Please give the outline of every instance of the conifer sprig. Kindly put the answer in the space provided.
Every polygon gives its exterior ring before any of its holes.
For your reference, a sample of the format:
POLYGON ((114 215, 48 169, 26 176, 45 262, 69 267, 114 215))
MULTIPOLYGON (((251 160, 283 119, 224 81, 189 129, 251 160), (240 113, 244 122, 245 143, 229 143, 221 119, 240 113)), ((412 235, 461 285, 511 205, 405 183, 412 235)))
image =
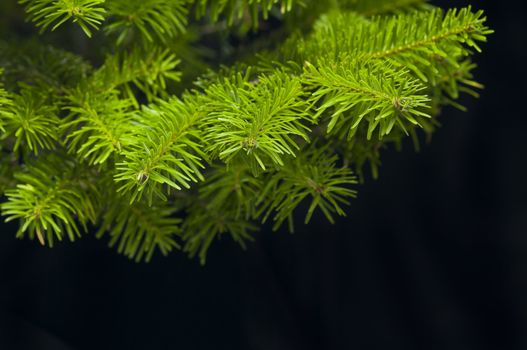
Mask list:
POLYGON ((354 13, 335 13, 323 15, 316 25, 313 34, 293 49, 301 59, 313 62, 318 58, 337 59, 342 56, 360 57, 365 60, 376 59, 387 61, 396 66, 408 69, 424 82, 435 83, 444 66, 458 67, 460 59, 464 59, 471 53, 470 49, 481 51, 478 42, 486 42, 486 36, 492 33, 484 24, 486 19, 482 11, 472 12, 471 7, 458 10, 454 9, 445 12, 440 9, 429 11, 419 11, 393 16, 381 16, 368 21, 354 13))
POLYGON ((91 86, 95 93, 104 94, 115 89, 122 91, 126 98, 132 101, 138 106, 136 95, 138 90, 145 94, 148 100, 152 100, 157 97, 167 97, 166 93, 167 85, 171 82, 180 82, 181 72, 175 70, 180 62, 173 53, 166 49, 161 49, 147 45, 137 47, 128 52, 107 56, 103 65, 95 72, 91 78, 91 86))
POLYGON ((361 0, 349 0, 344 2, 345 4, 349 3, 349 8, 357 12, 366 17, 383 14, 405 11, 409 9, 414 9, 424 7, 427 1, 425 0, 371 0, 367 1, 361 0))
POLYGON ((76 54, 47 45, 35 40, 25 42, 8 42, 0 41, 0 66, 5 68, 3 76, 0 73, 0 78, 4 81, 5 87, 11 91, 19 91, 21 82, 27 86, 34 87, 42 92, 46 92, 48 98, 52 99, 56 103, 61 94, 67 89, 76 86, 87 77, 94 68, 86 60, 76 54))
POLYGON ((200 168, 204 168, 202 159, 206 157, 199 142, 201 135, 196 125, 200 115, 195 106, 187 105, 178 98, 165 102, 160 101, 157 105, 144 106, 141 112, 136 114, 134 120, 134 127, 131 133, 128 147, 123 150, 124 159, 117 164, 116 182, 121 185, 118 191, 132 194, 129 201, 133 202, 146 194, 150 204, 155 196, 165 200, 171 189, 180 190, 184 188, 190 188, 191 183, 203 179, 200 168))
POLYGON ((61 128, 64 135, 68 150, 82 160, 86 160, 90 164, 104 164, 112 154, 120 154, 125 143, 129 124, 132 116, 131 109, 133 105, 132 101, 118 98, 115 90, 103 95, 95 93, 86 88, 79 88, 71 92, 67 97, 69 101, 67 109, 69 113, 62 123, 61 128))
POLYGON ((150 261, 154 253, 158 251, 165 255, 180 247, 177 238, 181 231, 180 227, 181 219, 174 217, 174 210, 170 203, 161 203, 150 206, 143 201, 130 204, 126 198, 114 197, 107 201, 108 205, 104 207, 99 231, 95 234, 99 239, 109 235, 110 239, 108 245, 116 248, 118 252, 136 261, 150 261))
POLYGON ((41 149, 54 149, 59 137, 59 121, 56 107, 46 103, 46 97, 34 89, 26 88, 21 91, 21 94, 14 95, 11 101, 8 100, 4 109, 0 114, 5 132, 1 138, 8 138, 12 136, 15 138, 13 149, 14 153, 23 148, 37 155, 41 149))
POLYGON ((258 22, 260 13, 264 20, 268 19, 269 14, 276 5, 282 14, 289 12, 298 1, 301 5, 302 1, 290 0, 225 0, 221 1, 213 0, 192 0, 194 6, 196 15, 199 19, 207 15, 212 22, 218 22, 224 17, 228 25, 232 25, 248 17, 254 29, 258 26, 258 22))
POLYGON ((191 256, 199 255, 201 263, 205 263, 207 250, 215 239, 227 234, 244 249, 247 241, 253 241, 252 233, 258 230, 256 223, 261 214, 257 208, 257 202, 264 185, 264 176, 254 177, 251 167, 248 163, 241 161, 228 167, 221 165, 213 165, 206 174, 206 179, 199 187, 198 193, 187 207, 188 215, 183 224, 183 238, 185 242, 183 250, 191 256))
POLYGON ((173 38, 180 33, 185 32, 187 23, 187 14, 186 1, 182 0, 106 0, 110 17, 109 22, 105 27, 106 33, 117 35, 117 44, 119 45, 129 40, 133 40, 135 34, 147 41, 151 42, 156 38, 163 41, 173 38))
POLYGON ((104 15, 106 11, 104 7, 105 0, 19 0, 20 3, 26 6, 26 10, 29 14, 28 18, 37 24, 43 31, 51 26, 51 30, 54 30, 62 24, 70 19, 81 27, 89 38, 92 34, 92 30, 98 29, 101 24, 104 20, 104 15))
POLYGON ((284 167, 267 179, 267 183, 259 197, 258 202, 263 204, 260 210, 266 214, 262 220, 266 221, 268 217, 274 213, 273 219, 275 222, 274 229, 278 229, 284 221, 288 221, 290 231, 294 231, 293 226, 293 212, 303 200, 310 198, 310 204, 306 214, 304 223, 308 224, 315 210, 319 208, 329 221, 333 223, 335 214, 342 216, 347 215, 341 205, 347 205, 350 198, 354 198, 358 192, 348 187, 358 183, 350 168, 337 166, 338 156, 331 154, 326 147, 308 146, 297 159, 291 161, 289 167, 284 167))
POLYGON ((254 222, 238 216, 236 210, 232 208, 216 207, 202 203, 199 203, 192 206, 188 209, 188 214, 182 227, 183 233, 182 238, 186 241, 183 250, 191 257, 198 255, 201 263, 205 263, 208 250, 215 239, 218 239, 227 234, 244 249, 247 243, 253 240, 252 233, 258 230, 258 226, 254 222))
POLYGON ((27 234, 31 238, 37 237, 42 245, 53 246, 55 239, 61 241, 65 237, 72 241, 80 237, 82 228, 86 232, 88 222, 95 222, 98 205, 99 190, 91 183, 91 179, 87 175, 91 173, 65 156, 53 156, 44 157, 45 161, 41 161, 36 164, 27 165, 23 170, 14 175, 18 182, 17 187, 4 191, 8 201, 2 204, 2 212, 8 222, 19 218, 21 224, 16 237, 20 238, 27 234))
MULTIPOLYGON (((444 104, 457 106, 460 93, 476 94, 481 85, 474 81, 471 57, 491 32, 481 11, 432 9, 419 0, 344 0, 307 3, 305 9, 283 17, 297 2, 290 0, 169 1, 165 0, 22 0, 30 16, 42 29, 55 28, 69 19, 80 24, 89 36, 95 28, 103 30, 89 42, 103 52, 96 54, 97 68, 74 54, 32 42, 23 45, 0 43, 0 72, 0 117, 0 188, 6 197, 1 210, 7 220, 21 220, 18 236, 35 237, 48 246, 57 240, 75 240, 90 225, 119 252, 136 261, 150 260, 156 251, 166 254, 178 248, 205 263, 207 251, 216 239, 228 236, 244 248, 262 224, 273 219, 275 230, 287 222, 292 232, 299 210, 305 206, 304 223, 319 211, 331 222, 347 213, 345 206, 356 196, 354 168, 363 182, 368 163, 374 177, 378 177, 381 150, 394 143, 398 148, 409 134, 417 147, 419 129, 430 135, 438 125, 437 115, 444 104), (238 63, 204 75, 189 87, 195 75, 181 40, 182 32, 206 43, 223 30, 217 55, 238 63), (282 21, 281 36, 297 25, 300 29, 269 52, 253 56, 246 53, 247 25, 260 26, 271 13, 275 21, 282 21), (302 33, 317 17, 312 30, 302 33), (201 21, 189 18, 195 12, 201 21)), ((264 24, 253 36, 269 37, 264 24)))
MULTIPOLYGON (((4 89, 3 84, 0 83, 0 131, 5 132, 4 124, 6 120, 13 118, 12 114, 13 102, 11 97, 8 92, 4 89)), ((0 78, 3 73, 3 69, 0 69, 0 78)))
POLYGON ((415 79, 404 70, 396 70, 389 65, 366 61, 359 59, 337 64, 319 63, 320 69, 307 62, 303 80, 314 92, 312 96, 314 100, 323 99, 322 103, 317 109, 316 117, 331 109, 330 118, 327 128, 329 134, 335 129, 348 131, 347 139, 353 138, 362 121, 368 123, 367 139, 370 139, 374 131, 378 130, 379 139, 391 132, 395 125, 407 133, 407 124, 419 125, 419 119, 431 117, 427 114, 429 98, 423 93, 425 86, 415 79))
POLYGON ((278 73, 270 76, 262 75, 258 77, 258 81, 253 83, 242 78, 237 79, 238 85, 226 79, 221 83, 210 86, 206 91, 208 100, 205 139, 209 145, 208 150, 228 164, 239 155, 255 160, 257 165, 264 170, 270 165, 284 166, 283 155, 290 155, 294 156, 298 146, 296 138, 308 140, 307 133, 310 129, 306 124, 313 120, 307 112, 309 106, 303 98, 303 91, 300 81, 285 74, 278 73))

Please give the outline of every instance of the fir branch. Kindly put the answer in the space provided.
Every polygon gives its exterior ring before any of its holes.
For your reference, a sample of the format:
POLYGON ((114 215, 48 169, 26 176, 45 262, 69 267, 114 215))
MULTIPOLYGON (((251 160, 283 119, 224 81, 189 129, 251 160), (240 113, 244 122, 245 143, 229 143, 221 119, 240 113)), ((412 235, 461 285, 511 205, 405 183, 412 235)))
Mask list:
POLYGON ((30 40, 26 42, 9 43, 0 41, 0 67, 4 67, 5 73, 2 78, 7 88, 11 91, 16 91, 20 89, 20 84, 23 83, 28 86, 34 86, 41 90, 49 92, 49 98, 53 99, 56 95, 60 96, 65 90, 75 86, 85 79, 92 70, 92 66, 79 56, 69 52, 46 45, 34 40, 30 40))
POLYGON ((375 18, 371 21, 366 21, 352 13, 333 13, 322 16, 316 25, 314 33, 310 36, 309 41, 305 40, 298 45, 297 54, 305 60, 314 61, 321 58, 337 59, 342 55, 372 59, 388 60, 393 65, 407 68, 421 80, 435 82, 435 78, 440 75, 439 64, 434 64, 434 59, 457 67, 459 59, 466 57, 470 53, 469 49, 474 49, 479 52, 480 48, 477 43, 486 41, 486 36, 492 32, 484 23, 486 19, 482 11, 472 12, 470 7, 459 10, 450 10, 445 13, 440 9, 429 11, 418 11, 408 14, 375 18))
POLYGON ((367 33, 376 39, 368 43, 361 41, 356 49, 359 52, 367 52, 369 57, 376 58, 384 58, 404 55, 408 52, 429 54, 434 54, 444 57, 449 57, 437 44, 445 42, 452 45, 461 43, 480 51, 477 41, 486 41, 486 35, 491 33, 483 24, 486 19, 483 15, 483 11, 471 12, 471 8, 467 7, 460 10, 454 9, 450 10, 445 13, 440 9, 424 13, 416 12, 393 18, 379 18, 366 27, 367 33), (377 32, 381 28, 385 28, 381 33, 377 32))
POLYGON ((93 85, 97 88, 99 93, 105 93, 114 89, 120 89, 126 97, 134 102, 137 107, 138 105, 133 87, 138 89, 145 94, 148 100, 152 100, 159 96, 167 97, 167 82, 179 82, 181 73, 175 70, 180 62, 173 53, 166 49, 148 45, 143 47, 137 47, 129 52, 124 52, 119 54, 107 56, 103 65, 95 72, 91 78, 93 85))
POLYGON ((6 189, 16 187, 16 181, 14 177, 14 174, 19 171, 20 166, 18 161, 18 157, 8 149, 0 149, 1 154, 0 159, 0 195, 3 196, 6 189))
POLYGON ((142 261, 150 261, 155 251, 159 250, 165 256, 179 246, 176 239, 181 231, 180 226, 181 220, 173 216, 174 210, 169 203, 161 203, 150 206, 143 201, 132 204, 125 198, 115 196, 111 197, 110 191, 110 198, 106 200, 106 205, 103 212, 99 231, 95 234, 99 238, 108 235, 110 239, 108 246, 116 247, 118 252, 137 262, 142 261))
POLYGON ((350 9, 354 11, 358 12, 362 15, 368 17, 378 15, 391 13, 395 13, 404 10, 413 9, 421 7, 426 4, 427 0, 367 0, 369 1, 361 0, 352 0, 350 1, 344 1, 345 6, 350 9))
POLYGON ((28 15, 28 19, 34 22, 40 27, 42 32, 51 26, 52 31, 70 19, 79 25, 88 37, 92 37, 92 30, 99 28, 104 19, 105 10, 103 6, 106 0, 19 0, 20 4, 25 5, 28 15))
POLYGON ((189 209, 188 214, 182 227, 183 237, 185 243, 183 251, 189 254, 190 257, 199 256, 201 264, 205 264, 207 252, 214 240, 225 234, 229 234, 233 240, 239 244, 242 248, 246 248, 246 242, 254 240, 251 233, 259 229, 256 225, 247 219, 238 217, 236 212, 232 210, 218 210, 218 208, 206 205, 204 206, 196 205, 189 209))
POLYGON ((187 209, 188 214, 183 225, 183 237, 185 241, 184 250, 192 257, 198 254, 202 264, 205 263, 207 251, 214 240, 227 234, 245 250, 246 243, 253 240, 251 233, 258 229, 252 220, 258 218, 256 203, 263 188, 262 177, 254 177, 249 166, 243 162, 239 162, 229 167, 222 165, 213 165, 206 174, 206 180, 198 185, 199 189, 197 194, 193 194, 193 199, 187 209))
MULTIPOLYGON (((439 92, 447 96, 441 96, 441 99, 437 102, 441 104, 453 104, 454 100, 459 99, 461 92, 466 93, 475 97, 479 97, 479 93, 475 90, 483 89, 483 85, 475 81, 472 71, 477 67, 469 58, 459 63, 460 64, 455 67, 448 65, 442 73, 444 73, 436 79, 436 83, 434 87, 439 92)), ((464 110, 464 108, 456 104, 455 106, 464 110)), ((434 91, 429 94, 435 96, 434 91)))
POLYGON ((6 105, 0 111, 0 123, 5 129, 5 133, 2 137, 2 140, 13 135, 16 139, 12 151, 17 152, 25 146, 34 154, 38 154, 40 149, 51 149, 55 148, 58 141, 58 130, 59 122, 56 107, 47 104, 46 98, 37 90, 27 87, 22 90, 20 95, 13 95, 12 100, 3 103, 6 105))
POLYGON ((282 168, 279 172, 270 176, 265 187, 261 193, 258 202, 261 207, 260 212, 265 214, 263 222, 274 213, 273 218, 275 222, 274 229, 278 229, 286 219, 289 223, 289 229, 293 233, 293 212, 303 200, 310 198, 311 202, 305 217, 305 224, 309 222, 315 210, 319 208, 330 222, 334 222, 333 214, 342 216, 347 215, 340 205, 349 205, 348 198, 356 197, 356 191, 349 188, 349 186, 357 183, 357 179, 348 167, 338 167, 336 163, 339 157, 329 152, 327 147, 318 147, 312 145, 303 150, 300 157, 291 161, 290 166, 282 168))
POLYGON ((262 178, 253 176, 250 168, 246 162, 238 162, 230 167, 226 167, 222 165, 215 165, 207 172, 205 181, 199 185, 199 193, 198 197, 200 201, 216 211, 222 212, 227 211, 234 214, 235 219, 243 218, 247 220, 257 216, 256 211, 256 202, 263 188, 262 178))
POLYGON ((323 98, 323 102, 317 109, 317 116, 322 114, 328 110, 333 109, 327 129, 328 133, 347 129, 348 139, 354 136, 360 124, 364 119, 368 124, 368 139, 370 139, 374 131, 378 129, 379 139, 389 134, 396 125, 406 132, 408 122, 414 125, 419 125, 419 119, 430 117, 425 111, 428 106, 429 98, 422 92, 425 88, 421 83, 413 78, 404 70, 396 70, 385 64, 364 61, 360 59, 332 64, 325 62, 319 62, 319 69, 310 63, 306 63, 303 81, 314 91, 312 96, 315 101, 323 98))
MULTIPOLYGON (((0 131, 5 132, 4 124, 6 119, 12 119, 13 117, 12 113, 13 105, 12 97, 8 93, 4 88, 0 80, 0 131)), ((1 78, 4 70, 0 69, 0 76, 1 78)))
POLYGON ((239 155, 246 157, 264 170, 270 165, 280 166, 284 165, 283 155, 295 155, 295 151, 299 148, 295 137, 308 141, 307 133, 310 129, 305 125, 313 121, 307 112, 309 106, 302 98, 304 93, 299 80, 278 72, 272 76, 261 75, 255 85, 244 78, 239 78, 236 86, 232 81, 226 80, 222 83, 210 86, 206 91, 209 101, 207 105, 208 113, 205 126, 206 131, 205 138, 209 145, 208 150, 228 164, 239 155))
POLYGON ((108 23, 105 27, 106 33, 117 35, 117 45, 133 39, 134 33, 138 34, 147 41, 151 42, 156 38, 163 41, 176 37, 177 35, 186 31, 187 17, 186 1, 182 0, 108 0, 106 1, 110 17, 108 23))
MULTIPOLYGON (((362 169, 368 163, 376 178, 382 149, 391 144, 399 146, 408 134, 418 147, 418 129, 430 135, 438 125, 436 117, 442 105, 455 105, 461 91, 475 95, 480 85, 473 80, 471 56, 490 33, 482 13, 468 8, 457 11, 425 10, 418 0, 343 0, 313 3, 282 20, 278 5, 284 14, 296 3, 291 0, 191 0, 22 0, 36 25, 53 29, 69 19, 78 22, 88 34, 100 26, 118 42, 113 51, 102 36, 90 42, 107 58, 89 55, 102 65, 97 70, 77 56, 36 43, 0 45, 0 66, 7 70, 0 87, 0 191, 8 187, 2 210, 7 220, 20 219, 19 237, 28 236, 50 245, 57 239, 76 239, 90 222, 98 227, 97 237, 107 236, 118 251, 138 261, 150 259, 156 250, 165 254, 182 245, 185 252, 204 261, 212 241, 227 235, 244 247, 258 227, 272 217, 275 229, 288 221, 292 231, 294 214, 306 203, 306 224, 318 209, 332 223, 356 193, 353 187, 358 181, 349 168, 353 167, 363 180, 362 169), (194 73, 184 64, 185 80, 180 81, 179 63, 181 35, 189 26, 186 16, 189 9, 208 19, 195 23, 188 33, 208 44, 207 25, 218 20, 215 28, 224 32, 224 40, 241 52, 254 37, 270 38, 264 30, 247 37, 249 21, 255 28, 261 18, 271 14, 284 23, 279 30, 292 35, 277 52, 251 58, 242 54, 244 61, 197 80, 197 90, 186 89, 194 73), (369 18, 372 12, 401 14, 369 18), (301 34, 318 18, 310 34, 301 34), (240 24, 233 31, 224 25, 240 24), (180 98, 171 95, 183 91, 180 98)), ((229 50, 221 42, 218 53, 229 50)))
MULTIPOLYGON (((365 168, 368 168, 371 175, 375 180, 379 177, 379 169, 381 165, 381 152, 393 144, 397 150, 401 150, 403 141, 407 136, 404 131, 399 128, 395 129, 388 135, 383 136, 381 140, 377 138, 368 139, 367 135, 368 131, 368 126, 364 124, 358 128, 354 136, 350 140, 344 137, 332 138, 327 140, 329 148, 334 150, 340 156, 345 167, 351 167, 358 176, 360 182, 363 183, 366 179, 366 175, 365 168)), ((420 120, 422 125, 426 131, 429 126, 427 122, 435 123, 434 118, 420 120)), ((420 126, 410 126, 407 131, 413 137, 420 126)))
POLYGON ((36 236, 41 244, 53 246, 55 238, 60 241, 66 236, 71 242, 81 235, 80 227, 86 231, 88 221, 94 222, 98 200, 98 189, 92 185, 89 172, 79 167, 70 159, 64 156, 47 156, 45 160, 26 166, 24 170, 14 175, 18 183, 16 188, 6 190, 5 194, 8 201, 2 204, 2 215, 6 217, 6 222, 18 219, 22 221, 16 237, 22 238, 26 233, 32 239, 36 236))
MULTIPOLYGON (((197 18, 201 18, 207 15, 213 23, 218 21, 224 16, 228 25, 231 26, 245 18, 248 18, 253 28, 257 28, 260 13, 264 20, 268 19, 269 14, 275 5, 278 5, 281 14, 290 12, 296 0, 225 0, 221 1, 215 0, 193 0, 195 11, 197 18)), ((301 5, 303 1, 298 1, 301 5)))
POLYGON ((201 160, 207 157, 203 151, 199 142, 202 136, 197 128, 196 124, 200 117, 197 107, 188 101, 174 98, 168 101, 160 101, 155 105, 145 106, 140 113, 135 114, 134 122, 135 126, 131 133, 129 145, 123 151, 124 158, 117 165, 117 173, 114 178, 121 186, 117 191, 131 194, 130 201, 134 202, 146 194, 150 204, 155 196, 166 200, 165 190, 175 189, 190 188, 190 183, 203 179, 200 170, 203 166, 201 160))
POLYGON ((85 160, 90 164, 102 164, 113 154, 119 154, 126 142, 127 133, 130 128, 130 124, 132 101, 119 98, 116 91, 110 92, 102 95, 92 91, 88 88, 81 86, 74 90, 66 97, 68 101, 66 109, 70 112, 61 125, 69 152, 75 154, 81 160, 85 160))

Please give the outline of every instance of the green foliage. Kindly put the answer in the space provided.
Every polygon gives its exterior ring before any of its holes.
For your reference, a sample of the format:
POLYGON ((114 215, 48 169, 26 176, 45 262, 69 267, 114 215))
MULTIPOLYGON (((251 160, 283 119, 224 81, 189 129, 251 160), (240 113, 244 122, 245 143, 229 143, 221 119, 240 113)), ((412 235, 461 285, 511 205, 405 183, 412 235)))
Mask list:
POLYGON ((125 99, 119 99, 115 91, 110 92, 103 95, 94 93, 86 89, 79 88, 72 91, 68 97, 68 116, 63 119, 61 126, 69 152, 74 153, 81 159, 85 160, 90 164, 103 164, 114 152, 118 153, 122 150, 123 139, 126 135, 128 122, 132 115, 130 110, 132 102, 125 99))
POLYGON ((31 238, 37 237, 42 245, 46 244, 53 246, 55 239, 62 240, 65 236, 72 241, 79 237, 83 228, 86 232, 88 222, 94 222, 96 218, 96 210, 99 193, 98 189, 91 181, 88 171, 63 155, 56 155, 44 157, 36 164, 29 164, 14 175, 18 183, 16 187, 5 191, 8 201, 2 205, 2 211, 8 221, 19 219, 21 223, 17 236, 22 237, 26 234, 31 238))
POLYGON ((175 71, 179 61, 174 54, 167 49, 163 49, 156 47, 151 47, 147 45, 134 48, 133 50, 113 55, 107 56, 103 66, 98 69, 93 75, 90 82, 95 93, 105 93, 114 89, 118 89, 137 106, 138 105, 134 89, 138 89, 150 100, 161 95, 166 96, 167 83, 172 82, 176 82, 180 81, 181 72, 175 71))
POLYGON ((367 1, 359 0, 349 0, 344 2, 345 6, 365 16, 371 16, 381 14, 391 13, 395 13, 408 10, 408 9, 421 8, 425 8, 426 0, 371 0, 367 1))
POLYGON ((205 126, 206 130, 205 139, 209 144, 207 150, 228 164, 239 155, 244 155, 251 160, 255 160, 259 167, 266 171, 266 164, 284 166, 283 155, 294 155, 299 146, 295 137, 308 140, 307 134, 310 129, 306 124, 312 119, 307 112, 309 106, 302 97, 304 94, 299 79, 278 72, 272 76, 260 75, 255 82, 248 81, 249 73, 244 77, 236 75, 234 83, 227 79, 206 89, 208 100, 206 104, 208 112, 205 126))
POLYGON ((51 30, 54 30, 62 24, 70 19, 81 27, 89 38, 92 34, 92 30, 97 29, 104 20, 104 16, 105 10, 102 6, 106 0, 18 0, 21 4, 26 5, 26 10, 29 14, 28 18, 37 24, 43 31, 52 25, 51 30))
MULTIPOLYGON (((4 124, 6 119, 10 119, 13 118, 12 112, 11 111, 13 107, 13 102, 10 96, 7 91, 2 87, 4 86, 0 84, 0 131, 5 132, 5 129, 4 124)), ((1 76, 3 72, 1 69, 0 72, 0 76, 1 76)))
POLYGON ((205 262, 208 250, 215 240, 227 237, 245 248, 260 228, 272 220, 274 230, 286 223, 293 232, 295 219, 301 216, 306 224, 318 213, 331 222, 348 213, 346 207, 356 195, 357 181, 379 176, 381 150, 393 145, 400 149, 408 135, 419 148, 419 133, 432 134, 438 126, 438 113, 445 104, 463 108, 457 101, 461 93, 475 95, 482 86, 474 80, 472 56, 492 31, 486 26, 483 12, 466 8, 443 11, 420 0, 331 0, 297 2, 290 0, 21 0, 30 21, 56 32, 44 34, 46 40, 5 40, 13 33, 0 31, 0 189, 3 195, 2 214, 7 221, 20 220, 19 237, 35 238, 49 247, 57 240, 74 240, 91 230, 122 254, 137 261, 149 261, 157 250, 165 255, 178 249, 205 262), (76 22, 88 36, 101 29, 91 40, 67 30, 55 30, 67 21, 76 22))
POLYGON ((210 0, 196 0, 193 1, 197 17, 201 17, 208 15, 211 21, 215 22, 219 21, 221 16, 225 17, 228 25, 232 25, 245 17, 249 19, 253 27, 258 27, 259 13, 262 14, 263 19, 267 19, 270 13, 277 4, 281 13, 285 13, 291 11, 294 1, 292 0, 224 0, 220 1, 210 0))
POLYGON ((64 89, 74 86, 86 78, 93 68, 87 61, 77 55, 48 45, 44 45, 34 40, 19 43, 14 41, 9 43, 0 40, 0 67, 4 68, 4 74, 0 76, 6 87, 13 91, 19 90, 21 82, 28 86, 36 86, 42 93, 48 93, 48 98, 54 98, 63 93, 64 89))
POLYGON ((207 16, 211 22, 218 22, 224 17, 228 25, 231 26, 247 19, 254 29, 258 27, 260 16, 265 20, 277 5, 281 13, 290 12, 293 6, 293 0, 197 0, 193 1, 181 0, 18 0, 20 4, 24 5, 29 19, 44 31, 49 28, 53 31, 69 20, 79 25, 87 36, 91 37, 94 30, 98 30, 105 21, 104 29, 108 35, 115 35, 117 44, 129 43, 138 37, 146 41, 151 42, 155 40, 166 41, 186 31, 187 27, 189 7, 193 8, 197 18, 207 16))
POLYGON ((128 40, 133 39, 134 35, 138 34, 147 41, 152 42, 156 36, 160 40, 170 39, 185 31, 187 22, 187 10, 185 6, 186 1, 180 0, 107 0, 108 8, 108 12, 111 14, 108 25, 104 28, 109 34, 117 33, 117 44, 121 44, 128 40))
POLYGON ((128 147, 123 153, 124 158, 116 166, 117 172, 115 179, 118 184, 122 184, 118 191, 131 193, 131 202, 141 198, 143 194, 147 195, 148 201, 151 205, 154 194, 162 200, 167 200, 165 193, 170 194, 171 189, 180 190, 184 188, 190 188, 190 183, 203 178, 199 169, 203 167, 201 159, 205 156, 199 143, 200 135, 195 126, 196 121, 199 117, 199 113, 179 99, 173 99, 166 102, 160 101, 158 106, 143 106, 142 111, 136 115, 133 121, 133 128, 128 147), (161 186, 166 184, 167 188, 161 186))
POLYGON ((259 229, 255 222, 262 213, 258 211, 257 200, 263 189, 263 177, 253 177, 249 163, 242 162, 227 167, 219 165, 214 165, 207 174, 206 180, 202 183, 197 194, 192 197, 192 202, 187 208, 188 215, 183 225, 183 238, 185 242, 184 251, 192 256, 199 255, 201 263, 205 263, 207 251, 215 238, 220 237, 224 234, 229 234, 233 240, 239 244, 242 248, 246 248, 246 242, 253 240, 252 233, 259 229))
POLYGON ((59 122, 56 107, 46 104, 46 97, 33 89, 23 89, 20 95, 14 95, 13 99, 4 109, 3 113, 0 117, 2 120, 5 133, 1 136, 4 138, 15 137, 15 141, 13 151, 18 152, 22 145, 26 147, 33 153, 38 154, 40 149, 53 149, 58 139, 58 130, 59 122))
POLYGON ((110 236, 109 247, 116 247, 118 252, 138 262, 143 260, 150 261, 155 251, 159 250, 164 256, 180 246, 174 237, 180 233, 179 225, 182 220, 173 217, 174 209, 167 203, 149 206, 146 202, 129 204, 129 201, 115 196, 107 201, 108 205, 104 207, 99 231, 95 235, 100 238, 106 234, 110 236))
POLYGON ((352 175, 352 171, 346 167, 340 167, 336 164, 338 157, 329 153, 326 147, 319 148, 312 146, 304 150, 302 156, 292 161, 288 167, 283 167, 276 175, 271 177, 260 195, 259 202, 264 203, 263 209, 266 213, 264 220, 275 211, 274 221, 275 221, 274 229, 278 228, 285 220, 289 221, 290 230, 293 231, 293 212, 305 198, 311 199, 304 223, 308 224, 316 208, 320 209, 330 222, 334 223, 333 214, 343 216, 347 213, 340 206, 349 204, 348 198, 356 196, 356 191, 347 186, 357 184, 356 177, 352 175))
POLYGON ((378 130, 378 139, 390 133, 395 125, 406 132, 408 125, 420 125, 418 119, 429 117, 426 111, 428 106, 429 98, 423 94, 425 86, 413 78, 404 70, 395 70, 392 66, 375 62, 359 59, 349 62, 342 62, 338 65, 332 64, 325 64, 318 68, 308 63, 304 75, 304 80, 314 92, 312 96, 316 99, 323 99, 323 103, 318 107, 316 116, 321 115, 331 109, 330 118, 327 128, 328 134, 334 130, 345 131, 349 130, 347 138, 351 139, 359 128, 360 123, 364 121, 368 123, 367 139, 370 139, 374 131, 378 130))
POLYGON ((246 242, 253 240, 251 233, 257 230, 257 226, 250 221, 239 217, 231 210, 227 210, 224 208, 217 208, 210 205, 195 205, 189 209, 188 215, 183 226, 183 238, 185 241, 184 251, 188 253, 192 257, 198 255, 202 264, 206 262, 206 254, 213 241, 217 238, 226 233, 230 234, 233 240, 239 244, 244 248, 246 247, 246 242))

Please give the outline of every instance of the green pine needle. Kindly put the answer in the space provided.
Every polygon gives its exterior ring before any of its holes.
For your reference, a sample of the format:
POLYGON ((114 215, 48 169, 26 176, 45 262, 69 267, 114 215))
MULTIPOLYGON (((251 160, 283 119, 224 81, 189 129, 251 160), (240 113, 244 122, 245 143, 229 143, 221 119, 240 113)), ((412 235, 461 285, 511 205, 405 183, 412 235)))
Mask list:
POLYGON ((58 29, 64 22, 75 22, 89 37, 73 48, 83 56, 44 44, 61 40, 64 31, 37 40, 0 42, 0 190, 4 198, 1 208, 6 221, 20 221, 17 237, 28 237, 50 247, 57 241, 75 240, 92 229, 120 253, 137 261, 149 261, 158 252, 164 255, 179 249, 203 263, 215 241, 226 237, 245 248, 254 238, 254 233, 271 220, 275 230, 286 224, 292 232, 299 215, 307 225, 317 215, 334 223, 338 217, 348 215, 348 203, 357 196, 356 183, 380 176, 382 150, 392 145, 400 149, 408 138, 418 150, 421 132, 429 138, 440 125, 437 118, 445 105, 463 109, 458 100, 464 93, 477 97, 482 86, 475 79, 473 58, 491 33, 483 12, 467 8, 442 10, 419 0, 225 0, 20 0, 28 16, 42 31, 58 29))

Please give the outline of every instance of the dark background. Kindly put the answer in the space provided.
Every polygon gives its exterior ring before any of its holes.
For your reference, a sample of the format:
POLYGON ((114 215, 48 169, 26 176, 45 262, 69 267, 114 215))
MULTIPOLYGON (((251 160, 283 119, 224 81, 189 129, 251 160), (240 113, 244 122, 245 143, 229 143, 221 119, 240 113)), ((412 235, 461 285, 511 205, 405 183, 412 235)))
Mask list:
POLYGON ((320 216, 308 226, 298 226, 296 234, 262 232, 245 253, 227 238, 212 246, 206 267, 177 253, 148 264, 136 264, 108 249, 104 243, 89 236, 77 243, 60 245, 52 250, 39 248, 34 242, 16 240, 5 224, 0 235, 0 349, 274 349, 479 349, 527 349, 527 128, 526 13, 522 1, 470 1, 435 2, 448 7, 469 4, 486 9, 494 33, 478 58, 477 79, 487 86, 479 100, 466 99, 468 114, 447 108, 442 115, 443 128, 435 134, 433 142, 416 155, 409 145, 403 152, 388 151, 384 154, 380 179, 360 186, 360 196, 349 209, 350 215, 331 226, 320 216))

